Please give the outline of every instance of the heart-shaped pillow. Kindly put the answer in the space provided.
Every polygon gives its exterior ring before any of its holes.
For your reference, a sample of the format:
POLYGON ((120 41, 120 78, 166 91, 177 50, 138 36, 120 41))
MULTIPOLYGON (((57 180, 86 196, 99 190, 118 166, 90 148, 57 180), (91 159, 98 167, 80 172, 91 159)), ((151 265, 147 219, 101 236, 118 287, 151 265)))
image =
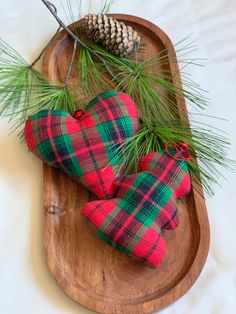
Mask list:
POLYGON ((109 200, 100 200, 87 203, 82 210, 82 214, 86 219, 90 223, 95 227, 100 238, 127 255, 132 256, 152 267, 156 267, 164 258, 166 251, 166 245, 162 235, 163 229, 172 229, 176 228, 178 224, 177 207, 177 198, 181 197, 189 193, 191 185, 187 164, 182 161, 178 161, 167 155, 164 151, 160 153, 152 153, 142 158, 140 164, 140 173, 122 177, 120 181, 118 180, 113 184, 117 186, 116 197, 109 200))
POLYGON ((121 155, 117 156, 117 149, 122 142, 136 133, 139 126, 139 115, 136 107, 132 99, 126 94, 113 91, 101 94, 91 101, 86 107, 85 113, 77 120, 67 112, 59 110, 42 110, 30 117, 27 121, 25 127, 25 136, 28 147, 36 156, 43 160, 48 164, 61 170, 77 181, 81 182, 101 199, 113 197, 114 191, 113 182, 123 174, 124 167, 121 155))

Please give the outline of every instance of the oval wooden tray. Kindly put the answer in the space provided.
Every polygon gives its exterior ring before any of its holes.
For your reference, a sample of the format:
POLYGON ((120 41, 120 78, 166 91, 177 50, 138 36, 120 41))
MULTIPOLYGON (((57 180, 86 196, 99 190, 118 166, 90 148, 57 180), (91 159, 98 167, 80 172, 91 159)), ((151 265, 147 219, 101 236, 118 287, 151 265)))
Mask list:
MULTIPOLYGON (((164 231, 164 237, 168 246, 168 253, 163 263, 156 269, 151 269, 134 261, 115 250, 100 240, 90 227, 85 224, 80 214, 81 209, 84 203, 94 197, 85 189, 60 172, 45 165, 44 166, 45 249, 49 268, 53 276, 67 295, 80 304, 96 312, 109 314, 122 313, 133 314, 150 313, 155 312, 175 301, 188 291, 200 274, 206 259, 209 247, 209 225, 205 202, 194 190, 179 206, 180 226, 174 231, 164 231), (59 211, 60 215, 52 215, 46 212, 52 210, 59 211)), ((57 81, 64 78, 72 50, 73 43, 65 32, 61 32, 53 40, 44 57, 43 66, 44 72, 50 80, 57 81)), ((147 49, 141 52, 143 58, 148 57, 165 48, 172 56, 175 51, 170 40, 162 30, 153 24, 143 19, 127 15, 114 15, 117 19, 127 22, 136 28, 142 36, 142 40, 147 49)), ((172 79, 179 85, 178 67, 172 63, 168 66, 175 75, 172 79)), ((184 100, 176 97, 176 103, 187 115, 184 100)), ((77 78, 72 75, 72 80, 77 78)))

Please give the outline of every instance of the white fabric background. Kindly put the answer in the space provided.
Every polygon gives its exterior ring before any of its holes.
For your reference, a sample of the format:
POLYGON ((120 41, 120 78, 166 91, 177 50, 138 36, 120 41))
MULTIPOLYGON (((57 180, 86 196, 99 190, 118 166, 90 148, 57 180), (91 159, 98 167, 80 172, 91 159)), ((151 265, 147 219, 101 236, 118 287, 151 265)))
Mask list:
MULTIPOLYGON (((8 136, 10 128, 5 120, 0 120, 0 278, 0 306, 2 314, 40 314, 44 313, 59 314, 92 313, 74 303, 63 293, 50 276, 44 259, 42 239, 42 163, 32 155, 28 154, 24 145, 19 144, 16 135, 8 136)), ((236 75, 236 0, 230 0, 133 0, 127 1, 117 0, 112 11, 134 14, 151 20, 165 30, 172 40, 176 42, 192 32, 194 38, 198 38, 199 51, 196 55, 208 59, 205 69, 191 70, 194 77, 205 89, 209 90, 212 103, 207 113, 226 118, 230 122, 213 121, 214 125, 227 131, 232 142, 231 157, 236 158, 236 111, 235 107, 236 75)), ((216 196, 207 200, 211 231, 211 244, 209 257, 200 278, 189 292, 181 299, 160 313, 165 314, 235 314, 236 302, 236 227, 235 192, 236 180, 234 174, 226 172, 227 181, 221 180, 222 188, 216 187, 216 196)), ((0 36, 22 53, 30 61, 34 58, 58 26, 39 0, 0 0, 0 36)))

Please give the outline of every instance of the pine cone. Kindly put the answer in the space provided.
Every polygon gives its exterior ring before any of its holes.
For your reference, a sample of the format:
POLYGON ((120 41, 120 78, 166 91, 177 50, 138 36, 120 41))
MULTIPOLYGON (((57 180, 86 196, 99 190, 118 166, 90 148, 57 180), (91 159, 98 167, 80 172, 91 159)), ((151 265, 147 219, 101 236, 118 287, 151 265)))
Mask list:
POLYGON ((133 28, 109 16, 100 14, 98 15, 93 14, 89 14, 84 17, 82 24, 82 27, 85 31, 88 37, 93 40, 93 41, 102 45, 109 51, 113 52, 114 54, 119 55, 123 57, 136 51, 139 49, 141 39, 137 32, 133 30, 133 28))

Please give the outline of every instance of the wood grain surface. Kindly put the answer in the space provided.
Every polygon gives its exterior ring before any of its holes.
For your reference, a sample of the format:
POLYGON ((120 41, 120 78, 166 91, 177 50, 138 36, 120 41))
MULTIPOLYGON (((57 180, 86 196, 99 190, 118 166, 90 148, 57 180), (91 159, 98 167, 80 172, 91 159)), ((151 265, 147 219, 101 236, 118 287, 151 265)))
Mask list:
MULTIPOLYGON (((133 314, 154 313, 175 301, 188 291, 197 279, 204 265, 208 253, 210 236, 208 218, 204 199, 197 194, 194 189, 188 197, 178 203, 179 209, 180 225, 175 231, 164 231, 164 237, 168 246, 168 253, 163 263, 156 269, 151 269, 132 260, 100 240, 93 230, 84 223, 80 213, 82 206, 89 200, 94 199, 93 195, 61 172, 49 167, 45 163, 44 168, 44 200, 45 220, 44 239, 48 265, 52 275, 67 295, 80 304, 98 313, 113 314, 120 313, 133 314)), ((133 16, 115 14, 115 18, 126 22, 135 28, 141 35, 146 48, 139 53, 141 58, 145 59, 164 49, 173 55, 175 51, 170 40, 162 30, 150 22, 133 16)), ((43 71, 51 81, 63 80, 72 51, 73 43, 65 32, 61 32, 55 38, 47 50, 43 62, 43 71)), ((180 82, 177 65, 172 62, 169 65, 175 84, 179 86, 180 82)), ((187 115, 184 99, 175 96, 175 101, 180 111, 180 115, 187 115)), ((76 71, 74 70, 71 76, 71 81, 76 80, 76 71)), ((195 188, 202 189, 193 182, 195 188)), ((154 72, 159 70, 153 68, 154 72)))

